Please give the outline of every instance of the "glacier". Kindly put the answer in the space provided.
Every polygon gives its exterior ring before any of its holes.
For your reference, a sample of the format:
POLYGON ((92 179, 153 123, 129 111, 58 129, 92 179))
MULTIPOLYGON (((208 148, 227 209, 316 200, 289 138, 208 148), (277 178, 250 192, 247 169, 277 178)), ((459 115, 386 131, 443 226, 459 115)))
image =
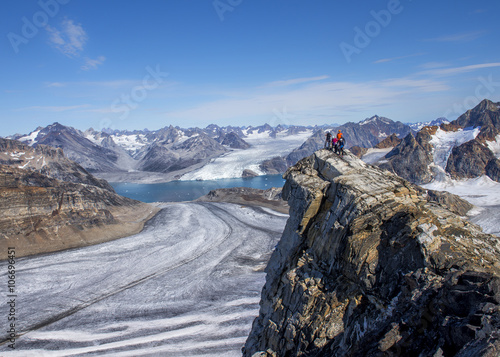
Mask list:
POLYGON ((259 175, 266 174, 259 167, 260 163, 265 160, 278 156, 285 156, 298 147, 303 144, 305 140, 312 135, 312 130, 307 130, 295 135, 289 135, 278 133, 275 138, 270 137, 268 132, 256 133, 250 133, 243 139, 252 146, 246 150, 238 149, 234 149, 230 152, 220 157, 216 158, 201 168, 185 174, 179 179, 183 180, 212 180, 230 178, 237 178, 242 177, 243 170, 248 169, 259 175))
MULTIPOLYGON (((259 307, 260 292, 265 280, 263 269, 280 237, 288 216, 274 211, 225 203, 190 203, 162 204, 161 211, 136 235, 89 247, 18 259, 16 263, 17 277, 17 305, 19 312, 19 334, 15 350, 11 352, 5 343, 0 346, 0 356, 78 356, 95 355, 120 356, 239 356, 259 307)), ((0 263, 1 280, 7 281, 7 261, 0 263)), ((3 304, 2 311, 7 316, 7 304, 3 304)))

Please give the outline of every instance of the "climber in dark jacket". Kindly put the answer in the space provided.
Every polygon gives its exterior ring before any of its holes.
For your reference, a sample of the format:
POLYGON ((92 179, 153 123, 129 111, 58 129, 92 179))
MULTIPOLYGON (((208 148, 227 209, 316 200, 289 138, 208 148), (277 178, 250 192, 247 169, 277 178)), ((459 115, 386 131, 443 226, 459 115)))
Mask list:
POLYGON ((330 132, 326 132, 325 137, 326 135, 325 145, 323 146, 327 149, 331 149, 331 140, 332 134, 330 132))

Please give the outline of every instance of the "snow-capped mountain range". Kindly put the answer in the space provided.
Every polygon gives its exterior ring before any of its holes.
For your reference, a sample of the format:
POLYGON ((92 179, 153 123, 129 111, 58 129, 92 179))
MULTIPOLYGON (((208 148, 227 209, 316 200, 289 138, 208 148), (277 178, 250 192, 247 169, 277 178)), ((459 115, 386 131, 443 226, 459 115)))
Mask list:
POLYGON ((447 191, 460 196, 476 206, 475 211, 468 215, 473 216, 471 221, 481 225, 485 231, 489 233, 500 234, 497 223, 500 217, 500 103, 495 103, 484 99, 480 104, 468 111, 452 122, 443 122, 438 126, 430 126, 424 127, 415 134, 409 134, 395 147, 369 149, 361 156, 362 160, 396 173, 400 176, 427 189, 447 191))
POLYGON ((280 166, 280 171, 322 146, 324 131, 342 129, 349 138, 347 147, 357 144, 369 147, 394 132, 401 136, 410 131, 409 126, 386 118, 375 116, 358 124, 350 123, 342 125, 304 126, 288 126, 280 125, 273 127, 269 125, 240 127, 230 126, 223 127, 213 124, 203 129, 197 128, 186 129, 170 126, 152 131, 147 129, 130 131, 105 129, 98 131, 91 128, 83 131, 57 123, 44 127, 40 127, 27 135, 18 134, 8 137, 34 147, 43 144, 63 149, 66 156, 96 175, 111 181, 152 182, 175 180, 210 179, 241 177, 244 171, 246 175, 261 175, 274 171, 265 169, 261 164, 276 157, 287 158, 285 164, 280 166), (314 145, 303 147, 310 138, 316 138, 314 145))
POLYGON ((404 137, 427 124, 448 123, 443 117, 430 122, 406 124, 376 115, 357 123, 336 124, 317 126, 288 126, 280 125, 273 127, 269 125, 240 127, 230 126, 223 127, 213 124, 203 128, 183 128, 170 126, 155 130, 117 130, 105 129, 98 131, 91 128, 83 131, 57 123, 44 127, 40 127, 28 134, 18 134, 8 137, 34 147, 43 144, 63 149, 66 156, 96 175, 109 181, 148 182, 170 181, 174 179, 189 180, 200 180, 239 177, 243 175, 261 175, 269 173, 281 173, 288 167, 324 146, 325 132, 341 130, 347 140, 346 147, 356 146, 370 148, 393 134, 400 138, 404 137))

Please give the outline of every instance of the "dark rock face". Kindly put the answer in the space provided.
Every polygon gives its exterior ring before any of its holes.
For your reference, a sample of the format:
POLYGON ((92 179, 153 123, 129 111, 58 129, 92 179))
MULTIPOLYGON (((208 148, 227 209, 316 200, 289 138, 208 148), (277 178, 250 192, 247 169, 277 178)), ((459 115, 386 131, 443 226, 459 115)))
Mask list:
POLYGON ((448 172, 452 178, 458 179, 463 178, 472 178, 480 176, 486 173, 486 168, 490 161, 497 161, 491 150, 483 145, 476 139, 467 142, 453 149, 447 161, 446 172, 448 172))
POLYGON ((446 170, 453 178, 472 178, 485 174, 493 180, 500 182, 500 178, 498 166, 498 160, 493 153, 484 143, 495 139, 500 132, 500 103, 494 103, 488 100, 483 100, 480 104, 465 113, 456 120, 450 123, 447 128, 452 126, 461 128, 472 127, 481 127, 480 132, 476 138, 453 149, 447 163, 446 170))
POLYGON ((495 181, 500 182, 500 160, 498 159, 493 159, 491 160, 490 160, 485 169, 485 172, 488 177, 495 181))
POLYGON ((398 138, 396 134, 393 134, 391 135, 380 142, 376 145, 375 144, 374 148, 382 149, 387 148, 394 147, 400 144, 402 140, 398 138))
POLYGON ((228 146, 232 148, 241 149, 247 149, 251 146, 234 132, 230 132, 230 133, 222 135, 218 140, 221 144, 222 145, 228 146))
POLYGON ((433 161, 431 144, 429 144, 430 136, 429 132, 422 130, 415 137, 410 132, 401 142, 401 143, 388 153, 385 157, 388 161, 381 164, 380 167, 395 173, 404 178, 414 183, 421 184, 428 183, 434 178, 429 166, 433 161))
POLYGON ((244 356, 495 356, 500 352, 500 246, 497 237, 482 233, 478 227, 465 221, 442 206, 428 200, 406 180, 364 163, 352 155, 340 157, 322 149, 288 170, 283 195, 290 204, 290 217, 281 239, 266 269, 266 284, 262 292, 260 314, 255 320, 244 350, 244 356))
POLYGON ((286 162, 284 158, 278 156, 268 160, 263 161, 260 165, 260 169, 264 171, 267 174, 282 174, 286 171, 288 167, 286 162))

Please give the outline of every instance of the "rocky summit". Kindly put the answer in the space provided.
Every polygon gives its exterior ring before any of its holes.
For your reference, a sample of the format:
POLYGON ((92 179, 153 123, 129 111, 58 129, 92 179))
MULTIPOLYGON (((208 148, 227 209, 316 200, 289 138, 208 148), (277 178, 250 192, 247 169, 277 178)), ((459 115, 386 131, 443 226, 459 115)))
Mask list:
POLYGON ((259 315, 255 320, 243 351, 243 356, 499 356, 500 350, 500 245, 497 237, 483 233, 481 229, 448 209, 444 199, 433 200, 426 191, 385 170, 366 164, 351 154, 340 157, 326 150, 321 150, 298 162, 285 173, 286 183, 282 192, 290 207, 290 218, 268 265, 266 283, 262 292, 259 315))

